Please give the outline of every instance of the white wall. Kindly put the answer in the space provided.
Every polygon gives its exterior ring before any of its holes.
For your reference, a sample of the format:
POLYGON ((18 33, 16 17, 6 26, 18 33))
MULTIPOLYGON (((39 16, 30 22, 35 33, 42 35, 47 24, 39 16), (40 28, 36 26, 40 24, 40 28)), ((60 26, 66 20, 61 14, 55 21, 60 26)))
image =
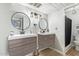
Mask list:
POLYGON ((7 3, 3 4, 4 3, 1 4, 0 2, 0 55, 8 55, 8 49, 6 48, 8 48, 7 44, 8 42, 7 37, 9 33, 9 21, 7 20, 9 20, 8 16, 9 12, 9 8, 10 4, 5 4, 7 3))
POLYGON ((65 44, 65 21, 64 17, 65 13, 64 15, 64 10, 61 10, 57 12, 53 12, 49 15, 48 16, 49 26, 49 30, 51 33, 55 33, 56 35, 56 37, 55 48, 61 51, 64 51, 65 46, 64 48, 65 44), (57 27, 57 31, 56 29, 57 27))
MULTIPOLYGON (((14 3, 12 5, 11 3, 10 15, 10 19, 12 15, 16 12, 23 12, 24 13, 29 17, 31 21, 31 25, 29 29, 25 30, 27 32, 25 33, 30 33, 30 30, 33 31, 33 25, 34 23, 38 24, 39 20, 40 19, 31 18, 30 15, 31 12, 35 12, 42 15, 44 17, 48 18, 46 17, 47 15, 48 14, 44 14, 38 11, 28 7, 20 4, 14 3)), ((14 25, 11 24, 11 22, 9 23, 10 25, 10 29, 12 32, 13 30, 15 34, 19 34, 19 30, 18 30, 12 26, 14 25)), ((38 29, 39 31, 39 28, 38 29)))
POLYGON ((71 8, 65 11, 63 9, 57 12, 53 12, 49 15, 48 19, 49 17, 48 21, 49 19, 49 24, 50 32, 55 33, 57 38, 56 41, 55 48, 61 51, 66 51, 72 46, 70 45, 67 47, 65 47, 65 21, 64 17, 65 15, 71 19, 72 21, 72 30, 71 39, 71 43, 70 44, 74 43, 73 42, 73 36, 77 36, 78 34, 77 30, 76 29, 77 24, 79 27, 79 6, 78 6, 75 8, 76 12, 74 15, 72 10, 74 9, 72 8, 71 8), (56 26, 58 29, 59 30, 56 30, 56 26), (67 13, 64 13, 65 12, 67 13))

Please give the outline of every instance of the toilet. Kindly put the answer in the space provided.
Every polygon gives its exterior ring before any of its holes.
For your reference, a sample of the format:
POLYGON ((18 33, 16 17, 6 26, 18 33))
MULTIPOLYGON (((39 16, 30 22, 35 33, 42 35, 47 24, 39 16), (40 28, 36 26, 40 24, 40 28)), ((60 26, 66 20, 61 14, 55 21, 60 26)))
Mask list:
POLYGON ((79 51, 79 35, 75 37, 75 42, 74 40, 75 48, 78 52, 79 51))

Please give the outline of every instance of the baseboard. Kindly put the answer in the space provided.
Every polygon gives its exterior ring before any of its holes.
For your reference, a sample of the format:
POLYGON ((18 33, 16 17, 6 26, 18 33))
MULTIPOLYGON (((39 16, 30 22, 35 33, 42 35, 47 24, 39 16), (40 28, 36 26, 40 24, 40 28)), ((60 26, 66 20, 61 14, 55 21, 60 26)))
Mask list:
POLYGON ((53 48, 49 47, 52 49, 55 51, 56 51, 64 56, 65 56, 65 53, 55 48, 53 48))
POLYGON ((67 48, 66 46, 65 53, 70 49, 71 49, 72 45, 71 43, 67 48))
MULTIPOLYGON (((65 56, 65 53, 55 48, 53 48, 49 47, 49 48, 54 50, 55 51, 56 51, 64 56, 65 56)), ((33 52, 26 55, 27 56, 32 56, 33 54, 33 52)), ((44 49, 40 49, 39 51, 46 49, 47 48, 42 48, 44 49)))

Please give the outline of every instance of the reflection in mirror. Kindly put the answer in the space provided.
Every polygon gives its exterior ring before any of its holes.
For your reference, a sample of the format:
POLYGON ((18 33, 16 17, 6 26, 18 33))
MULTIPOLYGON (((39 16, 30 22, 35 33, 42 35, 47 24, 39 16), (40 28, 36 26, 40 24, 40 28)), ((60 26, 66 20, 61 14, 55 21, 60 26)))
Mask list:
POLYGON ((21 12, 17 12, 13 14, 11 20, 12 24, 16 29, 20 30, 20 33, 23 34, 26 32, 24 30, 29 28, 30 26, 30 21, 29 17, 25 14, 21 12))
POLYGON ((41 19, 39 22, 39 27, 42 33, 43 33, 47 30, 48 26, 48 23, 46 19, 42 18, 41 19))

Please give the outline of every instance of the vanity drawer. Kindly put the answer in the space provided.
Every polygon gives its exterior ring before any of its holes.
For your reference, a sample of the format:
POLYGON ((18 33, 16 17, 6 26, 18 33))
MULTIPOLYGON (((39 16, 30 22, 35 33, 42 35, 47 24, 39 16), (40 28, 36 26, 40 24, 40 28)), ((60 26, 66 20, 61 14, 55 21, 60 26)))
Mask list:
POLYGON ((36 47, 31 45, 32 46, 24 46, 20 47, 12 48, 9 49, 10 55, 14 56, 15 54, 15 56, 20 55, 24 55, 25 52, 26 54, 25 55, 32 52, 36 50, 36 47))
POLYGON ((29 38, 23 38, 17 39, 9 40, 9 44, 15 44, 24 42, 28 41, 29 42, 30 41, 31 42, 35 41, 36 37, 31 37, 29 38))
POLYGON ((9 41, 9 48, 12 48, 20 46, 32 44, 36 44, 35 41, 36 43, 36 38, 31 39, 33 38, 29 39, 19 39, 16 41, 15 39, 14 41, 12 40, 9 41), (13 43, 12 44, 12 42, 13 42, 13 43))

